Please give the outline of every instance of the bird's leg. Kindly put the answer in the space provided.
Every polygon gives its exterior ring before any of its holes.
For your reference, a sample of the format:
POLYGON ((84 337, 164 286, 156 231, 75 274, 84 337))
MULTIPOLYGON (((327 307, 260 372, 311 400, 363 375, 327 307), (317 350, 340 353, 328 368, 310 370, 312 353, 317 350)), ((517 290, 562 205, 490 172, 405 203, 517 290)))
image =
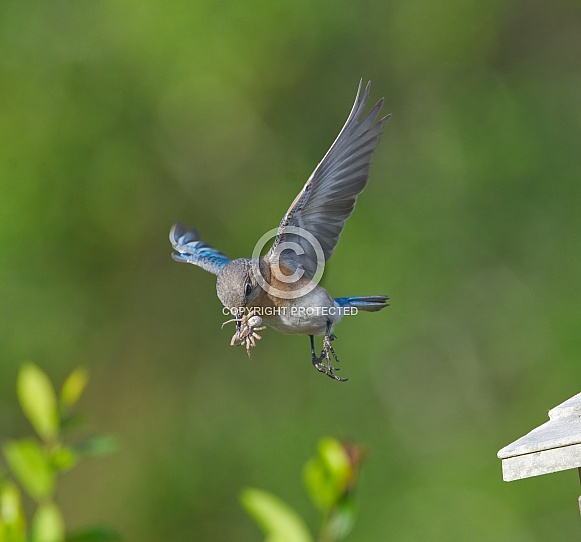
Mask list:
MULTIPOLYGON (((328 354, 331 354, 335 362, 339 363, 340 361, 335 352, 330 340, 329 340, 326 346, 327 347, 327 359, 329 359, 329 355, 328 354)), ((339 368, 335 369, 338 370, 338 369, 339 368)))
POLYGON ((317 357, 315 352, 314 337, 313 335, 309 335, 311 348, 312 361, 313 363, 314 364, 320 361, 317 357))
POLYGON ((338 363, 340 361, 337 356, 332 345, 332 341, 336 339, 336 336, 330 332, 332 324, 329 320, 327 323, 325 336, 323 342, 323 349, 321 353, 321 357, 325 356, 328 361, 330 367, 330 356, 332 355, 334 360, 338 363))
MULTIPOLYGON (((333 357, 338 361, 333 349, 329 349, 328 345, 330 345, 330 340, 327 333, 325 337, 323 349, 320 356, 317 356, 315 352, 314 338, 311 334, 310 337, 312 361, 313 366, 320 372, 338 381, 346 381, 346 378, 342 378, 334 374, 333 371, 339 368, 332 367, 330 361, 330 353, 332 352, 333 357), (327 363, 322 363, 324 359, 327 363)), ((329 323, 327 327, 329 328, 329 323)))
POLYGON ((324 349, 327 353, 327 359, 329 359, 329 353, 331 354, 336 362, 339 363, 340 361, 337 356, 331 343, 337 338, 334 334, 330 334, 331 322, 327 322, 327 327, 326 334, 324 340, 324 349))

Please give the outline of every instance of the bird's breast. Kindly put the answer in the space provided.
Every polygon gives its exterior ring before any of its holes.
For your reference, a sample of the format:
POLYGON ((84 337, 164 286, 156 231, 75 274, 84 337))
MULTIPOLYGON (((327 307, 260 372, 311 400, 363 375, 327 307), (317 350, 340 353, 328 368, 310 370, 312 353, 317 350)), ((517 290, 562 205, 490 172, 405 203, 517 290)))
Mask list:
POLYGON ((284 300, 286 303, 277 303, 272 306, 263 308, 262 316, 264 323, 282 333, 291 334, 323 335, 326 331, 328 321, 335 325, 341 318, 339 308, 331 296, 322 287, 318 286, 312 291, 298 299, 284 300))

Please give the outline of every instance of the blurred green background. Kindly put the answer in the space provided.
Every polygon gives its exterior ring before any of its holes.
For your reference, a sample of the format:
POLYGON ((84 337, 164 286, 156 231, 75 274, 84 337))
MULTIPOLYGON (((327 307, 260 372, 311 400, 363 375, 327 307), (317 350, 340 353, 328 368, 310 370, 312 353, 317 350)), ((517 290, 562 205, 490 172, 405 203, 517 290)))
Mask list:
POLYGON ((369 450, 358 493, 361 514, 349 540, 543 541, 579 539, 577 474, 573 471, 505 484, 496 451, 546 420, 546 411, 581 390, 580 258, 581 5, 577 2, 432 0, 172 2, 57 1, 34 3, 4 0, 0 8, 0 439, 29 432, 15 400, 15 379, 20 362, 31 358, 59 382, 79 363, 88 366, 93 377, 82 406, 97 431, 117 434, 123 447, 114 457, 90 462, 65 477, 58 497, 70 527, 103 521, 120 529, 128 541, 260 540, 260 532, 239 506, 238 494, 247 484, 268 489, 294 506, 315 529, 317 517, 305 494, 299 474, 323 434, 348 438, 369 450), (336 332, 345 385, 334 382, 312 370, 307 338, 283 336, 268 329, 250 361, 241 349, 231 349, 212 274, 171 261, 168 231, 175 219, 198 228, 206 239, 232 257, 249 256, 256 240, 277 223, 346 120, 360 77, 373 81, 370 102, 386 96, 385 111, 394 113, 374 160, 370 179, 322 281, 335 296, 389 293, 393 305, 382 313, 345 319, 336 332))

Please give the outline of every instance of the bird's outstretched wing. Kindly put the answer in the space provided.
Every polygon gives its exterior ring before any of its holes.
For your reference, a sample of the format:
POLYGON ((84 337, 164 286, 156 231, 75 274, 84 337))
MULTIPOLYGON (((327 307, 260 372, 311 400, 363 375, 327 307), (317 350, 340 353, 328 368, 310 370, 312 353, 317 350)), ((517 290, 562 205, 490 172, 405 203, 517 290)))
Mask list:
POLYGON ((332 146, 318 165, 283 218, 273 245, 266 257, 271 261, 275 259, 278 246, 279 252, 295 243, 305 252, 301 255, 289 256, 292 251, 285 251, 286 264, 296 268, 301 266, 310 278, 317 272, 317 255, 312 236, 302 234, 301 230, 305 230, 314 237, 320 246, 319 261, 322 253, 325 260, 318 265, 324 264, 332 255, 346 221, 354 209, 356 198, 366 186, 372 157, 380 138, 385 123, 390 115, 377 119, 383 104, 383 97, 363 119, 359 121, 368 99, 370 87, 368 83, 361 97, 362 82, 360 82, 354 105, 346 122, 332 146))
POLYGON ((197 231, 193 229, 188 229, 178 222, 171 227, 169 238, 173 247, 177 252, 172 253, 172 257, 175 261, 190 263, 198 266, 212 273, 217 275, 221 268, 230 261, 228 257, 201 240, 197 231))

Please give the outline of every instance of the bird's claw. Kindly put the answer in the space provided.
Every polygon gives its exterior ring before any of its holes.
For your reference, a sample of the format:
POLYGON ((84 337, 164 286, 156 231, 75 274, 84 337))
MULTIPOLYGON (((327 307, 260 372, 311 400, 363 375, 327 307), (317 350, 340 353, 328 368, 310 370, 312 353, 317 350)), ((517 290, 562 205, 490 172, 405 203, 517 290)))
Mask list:
POLYGON ((319 357, 313 357, 313 366, 320 372, 338 381, 346 381, 349 379, 340 377, 334 374, 333 371, 337 371, 341 368, 331 366, 331 355, 336 363, 340 362, 330 342, 336 338, 334 335, 326 335, 323 342, 323 349, 319 357), (325 359, 326 363, 323 362, 325 359))
POLYGON ((340 361, 335 352, 333 347, 331 343, 336 337, 332 335, 328 337, 326 336, 323 343, 323 350, 320 356, 325 356, 329 360, 331 354, 335 362, 339 363, 340 361))
POLYGON ((317 362, 318 363, 313 363, 314 367, 320 372, 326 375, 335 380, 340 381, 346 381, 349 379, 340 377, 334 374, 332 370, 339 370, 331 366, 323 363, 317 362))

